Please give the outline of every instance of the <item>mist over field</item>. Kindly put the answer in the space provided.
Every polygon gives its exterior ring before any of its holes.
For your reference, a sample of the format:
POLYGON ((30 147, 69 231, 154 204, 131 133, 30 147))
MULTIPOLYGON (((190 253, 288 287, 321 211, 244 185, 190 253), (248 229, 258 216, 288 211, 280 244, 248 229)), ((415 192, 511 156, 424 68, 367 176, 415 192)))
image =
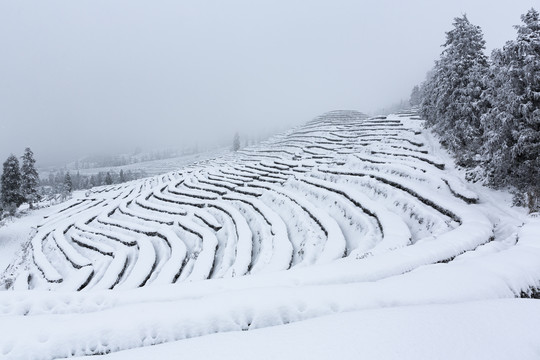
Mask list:
POLYGON ((383 1, 235 1, 164 1, 148 3, 141 1, 21 1, 0 3, 0 156, 4 160, 11 152, 19 156, 27 145, 34 150, 39 165, 60 164, 93 153, 131 152, 139 146, 146 149, 200 145, 229 144, 235 131, 246 137, 271 133, 302 123, 326 111, 334 109, 355 109, 368 113, 375 113, 408 98, 411 88, 422 81, 439 53, 452 17, 466 12, 470 19, 484 29, 488 51, 514 36, 511 25, 518 23, 520 14, 533 5, 530 1, 454 1, 450 2, 412 1, 405 2, 383 1))

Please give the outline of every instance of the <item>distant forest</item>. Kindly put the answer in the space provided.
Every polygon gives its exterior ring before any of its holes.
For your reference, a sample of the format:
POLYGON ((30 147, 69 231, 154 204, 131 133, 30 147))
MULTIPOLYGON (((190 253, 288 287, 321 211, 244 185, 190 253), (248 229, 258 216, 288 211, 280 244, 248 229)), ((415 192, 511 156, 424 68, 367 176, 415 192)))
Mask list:
POLYGON ((128 170, 124 172, 123 170, 117 171, 112 170, 100 172, 94 175, 83 175, 78 172, 73 173, 68 171, 60 170, 54 172, 50 172, 47 178, 40 178, 41 194, 46 197, 53 197, 64 192, 67 184, 69 191, 89 189, 95 186, 109 185, 121 183, 128 181, 147 177, 147 173, 142 170, 138 170, 134 171, 128 170))

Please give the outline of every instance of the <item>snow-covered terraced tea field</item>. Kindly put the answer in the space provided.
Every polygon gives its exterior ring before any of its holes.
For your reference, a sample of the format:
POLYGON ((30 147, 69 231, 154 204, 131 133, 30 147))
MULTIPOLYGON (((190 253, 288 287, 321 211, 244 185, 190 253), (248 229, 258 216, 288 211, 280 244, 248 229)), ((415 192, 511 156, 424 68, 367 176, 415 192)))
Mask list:
POLYGON ((410 114, 371 118, 354 111, 333 111, 252 148, 193 164, 171 173, 114 186, 94 188, 88 196, 75 197, 37 224, 25 257, 14 262, 3 275, 11 291, 0 292, 0 358, 48 359, 114 353, 174 341, 181 353, 183 340, 218 333, 266 328, 344 313, 397 306, 463 302, 534 295, 540 283, 540 220, 508 206, 500 193, 467 183, 446 154, 423 128, 423 122, 410 114))

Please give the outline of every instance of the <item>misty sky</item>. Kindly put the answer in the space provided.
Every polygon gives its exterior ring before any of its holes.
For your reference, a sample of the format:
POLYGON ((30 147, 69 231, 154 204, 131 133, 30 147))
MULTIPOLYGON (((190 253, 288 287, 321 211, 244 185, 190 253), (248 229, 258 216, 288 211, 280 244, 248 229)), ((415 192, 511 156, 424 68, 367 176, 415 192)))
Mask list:
POLYGON ((412 87, 422 81, 441 51, 446 31, 450 30, 453 17, 466 13, 472 23, 482 26, 489 51, 516 37, 512 26, 520 22, 520 15, 533 6, 537 0, 489 1, 434 1, 422 0, 400 1, 283 0, 145 1, 130 0, 22 1, 0 0, 0 162, 12 152, 20 156, 26 146, 30 146, 41 164, 70 160, 94 152, 131 152, 137 145, 144 148, 173 147, 198 141, 202 143, 232 138, 233 132, 248 133, 280 129, 306 121, 321 113, 335 109, 354 109, 371 113, 408 97, 412 87))

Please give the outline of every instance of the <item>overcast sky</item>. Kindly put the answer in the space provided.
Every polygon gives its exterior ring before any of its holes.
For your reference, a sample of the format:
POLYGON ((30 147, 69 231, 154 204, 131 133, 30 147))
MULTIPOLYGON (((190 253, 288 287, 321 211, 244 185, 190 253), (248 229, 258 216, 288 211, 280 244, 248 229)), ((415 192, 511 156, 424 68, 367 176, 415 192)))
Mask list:
POLYGON ((41 164, 69 160, 89 153, 108 151, 131 151, 137 146, 148 148, 178 146, 199 139, 216 142, 218 138, 232 139, 233 132, 256 133, 260 130, 280 129, 306 121, 321 113, 335 109, 355 109, 370 113, 408 97, 412 87, 421 81, 440 53, 446 30, 450 30, 453 17, 466 13, 470 21, 482 27, 489 51, 516 37, 512 26, 520 22, 520 16, 538 1, 514 0, 476 1, 382 0, 370 1, 318 0, 146 1, 128 0, 26 1, 0 0, 0 161, 12 153, 20 156, 26 146, 30 146, 41 164))

